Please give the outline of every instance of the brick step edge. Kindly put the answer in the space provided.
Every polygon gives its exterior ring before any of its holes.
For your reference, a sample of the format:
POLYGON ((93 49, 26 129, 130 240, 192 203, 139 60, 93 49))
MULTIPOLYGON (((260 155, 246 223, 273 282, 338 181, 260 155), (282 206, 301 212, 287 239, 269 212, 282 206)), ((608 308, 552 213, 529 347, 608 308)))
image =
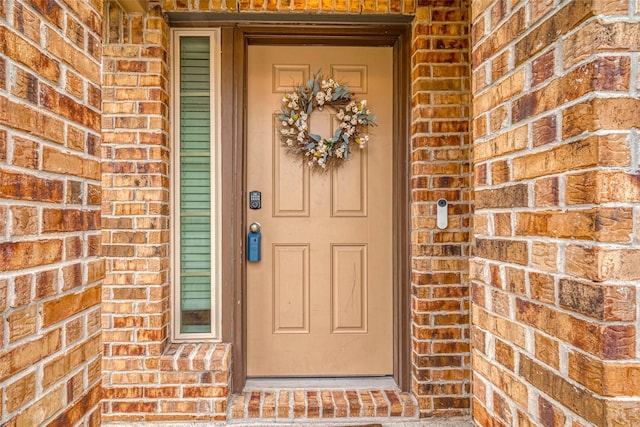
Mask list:
POLYGON ((354 420, 371 422, 379 420, 417 420, 419 416, 415 397, 410 394, 391 389, 358 390, 336 389, 329 390, 325 389, 309 390, 292 389, 294 390, 273 390, 251 391, 233 395, 228 416, 228 420, 233 423, 255 423, 262 422, 279 423, 304 422, 308 423, 319 422, 353 422, 354 420))

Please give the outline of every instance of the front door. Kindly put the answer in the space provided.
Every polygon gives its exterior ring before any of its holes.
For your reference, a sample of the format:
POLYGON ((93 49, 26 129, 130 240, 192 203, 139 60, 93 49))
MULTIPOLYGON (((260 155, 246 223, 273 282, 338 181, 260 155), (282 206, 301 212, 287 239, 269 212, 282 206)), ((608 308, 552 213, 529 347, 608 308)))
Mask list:
MULTIPOLYGON (((393 372, 392 215, 392 194, 393 168, 392 139, 393 96, 392 89, 392 48, 382 47, 275 46, 250 46, 248 52, 247 95, 247 191, 261 191, 262 209, 248 209, 247 222, 261 224, 261 261, 247 263, 247 376, 346 376, 389 375, 393 372), (286 150, 281 143, 276 113, 280 108, 283 96, 292 91, 293 87, 304 83, 318 70, 342 84, 348 84, 357 101, 366 100, 378 126, 369 128, 369 141, 364 149, 354 147, 348 161, 325 172, 317 166, 310 168, 301 157, 286 150)), ((336 112, 328 108, 310 114, 309 123, 311 132, 327 138, 333 135, 336 112)))

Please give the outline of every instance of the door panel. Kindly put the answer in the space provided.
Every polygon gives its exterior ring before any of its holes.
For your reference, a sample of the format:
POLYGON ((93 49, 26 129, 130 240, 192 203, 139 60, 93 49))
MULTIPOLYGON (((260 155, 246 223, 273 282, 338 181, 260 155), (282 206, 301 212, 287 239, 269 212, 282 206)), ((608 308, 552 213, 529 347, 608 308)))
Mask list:
POLYGON ((291 167, 292 160, 290 155, 282 144, 277 133, 277 125, 278 121, 276 117, 273 126, 276 131, 273 138, 273 149, 272 153, 273 163, 273 176, 271 181, 273 194, 273 216, 278 217, 304 217, 309 216, 309 194, 310 190, 309 185, 310 171, 308 167, 291 167))
POLYGON ((285 245, 273 244, 273 274, 271 284, 273 288, 273 333, 309 333, 309 245, 285 245))
MULTIPOLYGON (((250 46, 248 56, 247 151, 247 191, 262 191, 262 209, 247 211, 247 223, 260 222, 262 229, 262 261, 247 264, 247 372, 249 376, 317 376, 390 375, 393 369, 392 332, 392 115, 392 48, 382 47, 250 46), (303 83, 319 69, 342 84, 347 83, 359 101, 366 99, 378 126, 369 129, 370 140, 364 151, 354 146, 349 161, 330 171, 310 170, 303 159, 289 152, 280 144, 277 116, 282 97, 296 85, 303 83)), ((336 124, 335 111, 327 107, 321 111, 315 110, 309 120, 311 131, 326 137, 331 135, 336 124)))

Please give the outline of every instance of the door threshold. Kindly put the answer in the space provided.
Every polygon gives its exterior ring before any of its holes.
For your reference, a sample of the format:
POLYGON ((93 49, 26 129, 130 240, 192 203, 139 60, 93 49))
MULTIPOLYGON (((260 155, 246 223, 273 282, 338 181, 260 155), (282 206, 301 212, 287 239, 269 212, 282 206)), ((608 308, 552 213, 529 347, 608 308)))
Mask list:
POLYGON ((395 389, 399 388, 392 376, 376 376, 374 377, 260 377, 248 378, 243 391, 269 390, 292 389, 395 389))

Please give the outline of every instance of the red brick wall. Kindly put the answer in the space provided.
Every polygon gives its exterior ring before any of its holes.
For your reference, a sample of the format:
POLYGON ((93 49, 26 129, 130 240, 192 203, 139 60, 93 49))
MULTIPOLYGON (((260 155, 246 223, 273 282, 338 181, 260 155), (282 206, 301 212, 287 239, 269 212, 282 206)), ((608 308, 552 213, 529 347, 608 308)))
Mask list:
POLYGON ((412 349, 413 376, 412 390, 418 399, 421 416, 447 416, 468 414, 470 406, 470 352, 468 263, 470 224, 470 185, 469 94, 470 86, 469 41, 469 2, 462 0, 451 1, 419 0, 413 28, 412 66, 411 188, 412 252, 412 349), (448 228, 440 230, 436 225, 436 201, 444 197, 449 203, 448 228))
POLYGON ((475 241, 472 265, 473 414, 478 425, 606 425, 635 425, 640 423, 640 351, 638 344, 639 222, 638 127, 640 123, 638 64, 640 17, 635 2, 617 1, 551 1, 478 1, 473 1, 473 116, 475 209, 474 226, 475 241))
POLYGON ((0 424, 9 426, 62 425, 100 425, 100 294, 105 265, 100 258, 100 114, 101 2, 23 1, 8 0, 0 2, 0 312, 3 318, 0 333, 0 424))

